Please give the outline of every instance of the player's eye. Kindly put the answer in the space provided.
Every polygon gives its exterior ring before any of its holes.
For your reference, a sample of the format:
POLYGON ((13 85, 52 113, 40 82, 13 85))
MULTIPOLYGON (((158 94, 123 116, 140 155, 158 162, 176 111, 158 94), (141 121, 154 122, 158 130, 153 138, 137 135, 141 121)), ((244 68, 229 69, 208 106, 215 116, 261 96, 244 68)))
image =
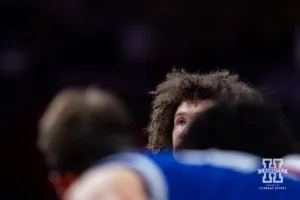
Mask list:
POLYGON ((176 125, 185 125, 187 121, 185 120, 187 119, 181 118, 180 118, 176 120, 176 125))

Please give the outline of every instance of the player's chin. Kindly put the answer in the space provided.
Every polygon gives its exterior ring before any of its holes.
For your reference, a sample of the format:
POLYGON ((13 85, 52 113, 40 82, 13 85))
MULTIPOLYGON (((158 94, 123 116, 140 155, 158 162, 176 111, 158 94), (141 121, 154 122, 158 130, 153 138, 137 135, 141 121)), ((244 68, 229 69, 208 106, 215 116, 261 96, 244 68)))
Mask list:
POLYGON ((178 138, 174 144, 173 145, 173 150, 175 151, 179 149, 180 149, 180 145, 182 140, 182 138, 178 138))

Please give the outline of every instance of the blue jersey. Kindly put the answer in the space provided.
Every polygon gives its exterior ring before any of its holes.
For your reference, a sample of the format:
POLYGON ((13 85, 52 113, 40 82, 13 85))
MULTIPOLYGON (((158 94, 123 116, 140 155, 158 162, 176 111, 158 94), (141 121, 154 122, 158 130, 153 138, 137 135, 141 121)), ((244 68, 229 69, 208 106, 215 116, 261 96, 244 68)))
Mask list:
POLYGON ((152 200, 219 200, 223 199, 234 200, 276 200, 299 199, 300 183, 299 179, 288 174, 287 170, 277 171, 283 173, 273 173, 274 177, 267 172, 273 172, 268 170, 270 166, 263 165, 261 158, 250 154, 240 152, 228 151, 224 151, 211 149, 203 151, 184 151, 178 152, 174 157, 172 152, 168 152, 156 154, 149 153, 143 154, 126 153, 109 158, 107 162, 114 162, 124 164, 139 173, 144 181, 152 200))

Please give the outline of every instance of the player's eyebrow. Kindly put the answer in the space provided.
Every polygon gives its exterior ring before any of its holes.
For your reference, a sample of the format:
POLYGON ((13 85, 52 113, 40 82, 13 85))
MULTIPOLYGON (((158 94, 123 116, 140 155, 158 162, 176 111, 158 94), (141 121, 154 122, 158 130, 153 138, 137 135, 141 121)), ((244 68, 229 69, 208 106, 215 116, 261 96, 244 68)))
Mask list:
POLYGON ((179 112, 175 114, 175 117, 179 116, 183 116, 187 114, 186 112, 179 112))

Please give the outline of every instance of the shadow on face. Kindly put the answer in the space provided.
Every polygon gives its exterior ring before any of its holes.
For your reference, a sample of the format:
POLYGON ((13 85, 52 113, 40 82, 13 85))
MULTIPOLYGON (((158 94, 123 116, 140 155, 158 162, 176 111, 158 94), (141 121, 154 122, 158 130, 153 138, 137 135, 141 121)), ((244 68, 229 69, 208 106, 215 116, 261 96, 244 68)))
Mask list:
POLYGON ((176 148, 179 144, 186 133, 187 129, 191 122, 197 115, 213 105, 213 102, 210 100, 196 100, 192 101, 184 101, 180 104, 175 113, 173 127, 172 137, 173 147, 176 148))

